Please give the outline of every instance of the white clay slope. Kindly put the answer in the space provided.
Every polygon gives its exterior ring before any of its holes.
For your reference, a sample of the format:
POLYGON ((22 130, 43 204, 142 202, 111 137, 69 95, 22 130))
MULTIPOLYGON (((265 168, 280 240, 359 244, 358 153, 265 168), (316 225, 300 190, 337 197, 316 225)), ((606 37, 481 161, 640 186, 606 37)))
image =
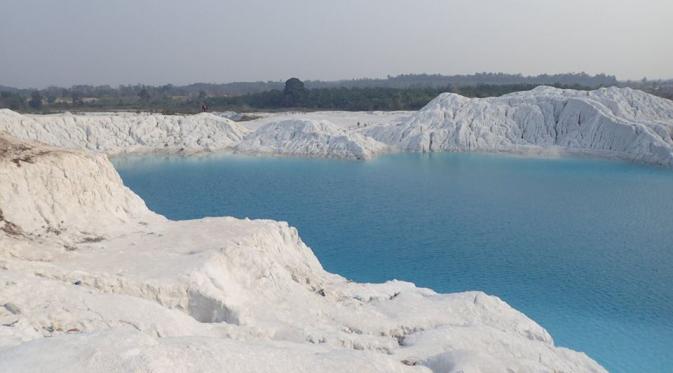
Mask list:
POLYGON ((4 131, 9 134, 22 139, 33 140, 56 146, 77 149, 83 148, 108 154, 143 152, 191 152, 218 151, 230 149, 240 141, 248 131, 237 123, 223 117, 207 113, 192 115, 166 115, 142 113, 113 113, 74 115, 69 113, 48 115, 22 115, 6 109, 0 109, 0 132, 4 131))
POLYGON ((495 297, 478 292, 439 294, 396 280, 383 284, 358 284, 324 271, 310 249, 302 242, 295 229, 282 222, 217 218, 172 222, 149 211, 138 197, 122 185, 119 177, 104 157, 4 139, 0 143, 0 300, 0 372, 115 372, 138 371, 165 372, 285 372, 289 371, 434 372, 605 372, 586 355, 554 346, 550 335, 540 326, 495 297))
POLYGON ((358 133, 340 128, 328 120, 288 119, 269 123, 261 127, 246 137, 236 148, 240 152, 249 153, 272 154, 302 156, 330 158, 353 159, 368 159, 385 150, 385 145, 358 133))
POLYGON ((634 89, 609 88, 590 91, 563 90, 550 87, 539 87, 534 90, 490 98, 468 98, 455 94, 445 93, 433 100, 406 122, 391 126, 381 126, 370 129, 365 134, 404 151, 421 152, 446 151, 479 151, 532 152, 557 151, 578 152, 625 159, 642 162, 673 166, 673 101, 659 98, 634 89))

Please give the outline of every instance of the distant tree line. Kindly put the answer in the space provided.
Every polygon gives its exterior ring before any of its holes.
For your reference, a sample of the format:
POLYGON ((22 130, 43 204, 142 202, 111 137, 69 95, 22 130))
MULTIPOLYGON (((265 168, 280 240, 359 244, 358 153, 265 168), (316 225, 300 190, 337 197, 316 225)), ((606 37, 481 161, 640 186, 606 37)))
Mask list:
POLYGON ((357 79, 332 82, 311 81, 307 82, 307 88, 328 88, 337 86, 344 87, 363 87, 408 88, 429 87, 440 88, 450 86, 490 86, 503 85, 507 86, 524 85, 548 85, 579 86, 594 88, 617 85, 618 81, 615 76, 603 74, 591 75, 584 73, 550 74, 544 74, 533 76, 525 76, 521 74, 489 73, 478 73, 466 75, 416 74, 406 74, 395 76, 389 76, 385 79, 357 79))
MULTIPOLYGON (((213 97, 208 100, 210 107, 243 110, 309 109, 332 110, 363 111, 379 110, 383 111, 396 110, 418 110, 440 94, 446 92, 456 93, 468 97, 493 97, 513 92, 530 90, 538 86, 534 84, 489 85, 461 86, 402 88, 372 87, 362 88, 358 87, 320 88, 308 89, 303 82, 296 78, 292 78, 286 82, 284 89, 231 97, 213 97)), ((578 85, 572 85, 552 84, 559 88, 569 88, 581 90, 586 90, 592 88, 578 85)))
POLYGON ((407 89, 385 88, 344 88, 346 87, 309 89, 299 79, 293 78, 287 81, 283 90, 272 90, 264 92, 245 95, 225 97, 213 97, 208 99, 208 103, 211 108, 227 108, 239 110, 311 109, 332 110, 367 111, 372 110, 414 110, 423 106, 438 95, 447 90, 436 88, 411 88, 407 89))
POLYGON ((158 86, 136 85, 122 85, 116 88, 106 85, 97 86, 77 85, 69 88, 51 87, 40 90, 22 89, 0 86, 0 108, 31 112, 76 111, 153 111, 167 113, 179 113, 199 112, 203 106, 217 111, 229 110, 242 111, 295 109, 316 110, 417 110, 442 92, 452 92, 471 97, 484 97, 497 96, 511 92, 528 90, 542 84, 564 88, 587 89, 613 85, 634 87, 673 100, 673 81, 649 80, 622 82, 617 82, 614 76, 604 75, 570 74, 542 75, 528 77, 516 74, 482 73, 481 74, 448 76, 420 74, 395 76, 384 79, 362 79, 331 82, 311 81, 303 82, 295 78, 282 82, 263 82, 212 84, 199 83, 183 86, 166 85, 158 86))

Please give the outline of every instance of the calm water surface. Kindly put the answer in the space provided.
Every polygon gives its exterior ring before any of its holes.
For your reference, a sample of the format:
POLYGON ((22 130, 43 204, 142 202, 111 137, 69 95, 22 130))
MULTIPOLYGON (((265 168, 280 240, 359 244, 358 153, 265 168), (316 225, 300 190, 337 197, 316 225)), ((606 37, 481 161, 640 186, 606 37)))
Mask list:
POLYGON ((125 183, 144 199, 150 208, 175 220, 226 215, 284 220, 297 227, 326 269, 357 281, 378 282, 398 278, 443 292, 479 290, 498 296, 542 324, 553 336, 557 344, 584 351, 613 372, 673 372, 673 171, 618 162, 571 159, 537 159, 471 154, 393 155, 366 162, 218 156, 190 158, 153 156, 120 158, 113 160, 125 183))

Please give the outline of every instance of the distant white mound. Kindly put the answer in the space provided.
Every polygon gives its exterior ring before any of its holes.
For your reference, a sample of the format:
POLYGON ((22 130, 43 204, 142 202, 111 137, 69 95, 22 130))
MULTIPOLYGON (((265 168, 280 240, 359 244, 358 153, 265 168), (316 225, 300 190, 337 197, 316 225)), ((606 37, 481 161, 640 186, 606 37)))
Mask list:
POLYGON ((248 131, 237 123, 223 117, 207 113, 192 115, 168 115, 141 113, 109 113, 74 115, 69 113, 49 115, 22 115, 5 109, 0 111, 0 130, 22 139, 33 140, 56 146, 68 148, 86 149, 109 154, 143 152, 191 152, 216 151, 230 149, 239 142, 248 131))
POLYGON ((127 189, 105 156, 38 145, 0 136, 0 372, 433 372, 606 372, 584 354, 555 346, 546 330, 496 297, 479 292, 440 294, 398 280, 382 284, 358 284, 325 271, 295 230, 283 222, 238 219, 225 217, 172 222, 148 210, 140 198, 127 189))
POLYGON ((563 90, 550 87, 539 87, 530 91, 515 93, 493 98, 467 98, 456 94, 446 93, 439 96, 405 122, 391 126, 380 126, 369 129, 366 134, 382 142, 394 146, 403 151, 420 152, 449 151, 492 151, 519 152, 558 151, 581 152, 642 162, 673 166, 673 101, 656 97, 640 91, 627 88, 609 88, 592 91, 563 90))
POLYGON ((350 159, 367 159, 385 150, 386 145, 353 131, 347 131, 326 120, 302 119, 288 119, 266 124, 244 138, 236 149, 241 152, 316 157, 350 159))
POLYGON ((673 102, 629 88, 609 88, 592 91, 563 90, 550 87, 539 87, 530 91, 489 98, 470 98, 448 93, 440 95, 418 112, 376 113, 323 112, 315 113, 264 113, 259 119, 243 123, 234 122, 226 117, 236 117, 235 113, 183 115, 168 115, 124 113, 33 115, 22 115, 6 109, 0 110, 0 130, 19 138, 67 148, 83 148, 109 154, 148 152, 189 153, 209 151, 237 151, 243 153, 350 159, 367 159, 388 151, 419 152, 456 151, 507 152, 538 154, 579 153, 669 166, 673 166, 673 102))
POLYGON ((539 87, 530 91, 489 98, 469 98, 445 92, 416 113, 392 113, 394 114, 329 112, 311 113, 265 113, 260 119, 242 124, 226 119, 235 113, 176 115, 121 113, 34 115, 22 115, 6 109, 0 110, 0 130, 19 138, 67 148, 83 148, 108 154, 153 152, 186 153, 217 151, 237 151, 243 153, 350 159, 368 159, 378 154, 391 151, 414 152, 459 151, 506 152, 537 154, 580 153, 669 166, 673 166, 673 101, 628 88, 606 88, 593 91, 566 90, 549 87, 539 87))

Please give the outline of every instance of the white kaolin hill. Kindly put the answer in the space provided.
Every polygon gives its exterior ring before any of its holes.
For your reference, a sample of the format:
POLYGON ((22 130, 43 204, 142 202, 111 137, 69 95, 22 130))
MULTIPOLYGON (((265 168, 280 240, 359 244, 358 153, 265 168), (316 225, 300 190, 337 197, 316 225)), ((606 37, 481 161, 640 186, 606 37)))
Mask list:
POLYGON ((660 98, 632 89, 609 88, 592 91, 565 90, 548 87, 539 87, 531 91, 515 93, 493 98, 468 98, 454 94, 442 94, 413 116, 409 121, 392 126, 381 126, 370 129, 366 134, 403 151, 421 152, 450 151, 543 152, 548 151, 585 153, 669 166, 673 166, 673 101, 660 98))
POLYGON ((290 119, 269 123, 259 128, 254 132, 247 136, 243 140, 235 149, 245 153, 273 154, 330 158, 353 159, 367 159, 385 150, 386 146, 373 139, 364 136, 356 132, 345 130, 326 120, 290 119))
POLYGON ((581 353, 555 346, 545 329, 496 298, 477 292, 441 294, 396 280, 383 284, 358 284, 324 271, 310 249, 300 240, 297 231, 283 222, 218 218, 172 222, 148 210, 140 198, 127 189, 104 156, 54 148, 4 138, 0 140, 0 340, 0 372, 119 372, 136 371, 159 372, 298 372, 331 371, 386 372, 605 372, 603 368, 581 353))
POLYGON ((141 113, 111 113, 75 115, 69 113, 49 115, 23 115, 7 110, 0 109, 0 130, 22 139, 37 141, 56 146, 77 149, 83 148, 108 154, 155 152, 189 152, 220 151, 232 148, 243 138, 248 131, 237 123, 223 117, 207 113, 192 115, 168 115, 141 113))

